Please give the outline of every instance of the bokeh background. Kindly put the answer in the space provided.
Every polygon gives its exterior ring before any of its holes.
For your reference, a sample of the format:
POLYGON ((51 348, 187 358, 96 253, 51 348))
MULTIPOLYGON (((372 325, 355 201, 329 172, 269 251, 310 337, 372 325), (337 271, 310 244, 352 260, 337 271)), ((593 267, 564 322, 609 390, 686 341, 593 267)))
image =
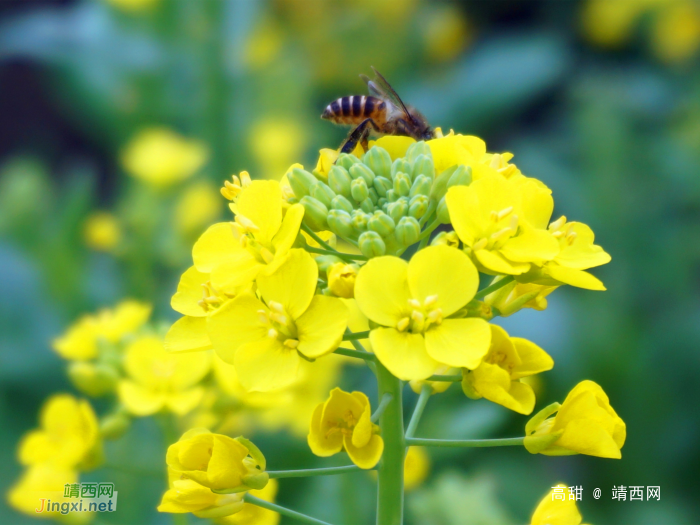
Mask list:
MULTIPOLYGON (((591 225, 613 262, 596 271, 609 290, 557 289, 544 312, 527 310, 500 322, 514 335, 530 338, 554 356, 555 370, 542 375, 536 410, 563 397, 581 378, 600 382, 627 426, 628 436, 620 462, 584 456, 557 458, 529 455, 522 449, 432 450, 429 477, 406 497, 409 524, 509 525, 526 522, 539 499, 558 481, 585 487, 581 510, 587 524, 694 525, 700 514, 700 381, 700 2, 690 0, 481 1, 455 3, 414 0, 270 0, 261 2, 202 0, 2 0, 0 6, 0 490, 3 494, 21 472, 14 453, 20 435, 35 426, 42 401, 54 391, 75 392, 49 342, 79 316, 129 297, 154 303, 154 317, 168 323, 177 317, 168 304, 180 274, 190 263, 190 245, 205 228, 229 212, 217 191, 225 178, 246 168, 254 178, 279 178, 293 161, 314 166, 320 147, 336 147, 346 132, 318 118, 324 106, 337 96, 365 93, 358 75, 374 66, 435 125, 484 138, 490 151, 512 151, 522 172, 541 179, 554 190, 556 213, 591 225), (660 502, 611 501, 612 485, 660 485, 660 502), (154 136, 164 140, 163 151, 138 157, 154 136), (167 162, 193 167, 170 173, 167 162), (604 497, 594 501, 592 489, 601 488, 604 497)), ((124 440, 107 446, 111 465, 137 465, 137 469, 102 468, 89 479, 115 482, 120 493, 118 514, 98 516, 96 523, 170 523, 173 519, 154 510, 164 488, 162 443, 157 425, 146 419, 136 422, 124 440)), ((375 502, 371 477, 361 474, 280 483, 278 502, 338 524, 370 524, 375 502)), ((500 437, 521 435, 527 419, 486 401, 469 401, 456 385, 430 402, 420 429, 424 437, 500 437)), ((282 430, 252 434, 276 469, 318 465, 302 439, 282 430)), ((371 391, 367 377, 354 368, 344 375, 343 386, 371 391)), ((35 522, 9 508, 0 501, 0 523, 35 522)))

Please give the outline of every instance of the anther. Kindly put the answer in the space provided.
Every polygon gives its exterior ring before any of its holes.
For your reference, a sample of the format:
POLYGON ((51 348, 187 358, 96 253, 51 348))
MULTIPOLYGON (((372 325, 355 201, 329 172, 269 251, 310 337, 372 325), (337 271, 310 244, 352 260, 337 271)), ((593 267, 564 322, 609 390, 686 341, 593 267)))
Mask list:
POLYGON ((438 295, 437 294, 426 297, 424 301, 424 305, 427 307, 432 305, 436 303, 438 299, 438 295))
POLYGON ((410 306, 415 309, 420 308, 421 306, 420 302, 418 300, 414 299, 409 299, 408 302, 409 306, 410 306))
POLYGON ((291 349, 295 349, 299 346, 299 341, 294 339, 286 339, 283 344, 287 347, 291 349))
POLYGON ((488 241, 486 238, 482 238, 477 242, 473 245, 472 249, 475 251, 483 249, 488 245, 488 241))
POLYGON ((551 223, 550 222, 549 229, 552 230, 558 230, 565 224, 567 220, 565 216, 563 216, 551 223))
POLYGON ((268 304, 270 309, 273 310, 278 313, 283 314, 284 312, 284 308, 282 304, 278 302, 274 301, 270 301, 268 304))
POLYGON ((410 323, 410 319, 408 317, 404 317, 398 322, 396 327, 398 331, 402 332, 406 330, 408 327, 410 323))
POLYGON ((277 338, 278 334, 277 330, 273 329, 275 328, 270 328, 267 333, 267 336, 270 338, 277 338))
POLYGON ((572 245, 576 239, 577 237, 577 233, 573 231, 566 236, 566 240, 569 245, 572 245))
POLYGON ((259 252, 266 264, 270 264, 274 259, 274 255, 268 249, 264 247, 260 247, 260 248, 259 252))

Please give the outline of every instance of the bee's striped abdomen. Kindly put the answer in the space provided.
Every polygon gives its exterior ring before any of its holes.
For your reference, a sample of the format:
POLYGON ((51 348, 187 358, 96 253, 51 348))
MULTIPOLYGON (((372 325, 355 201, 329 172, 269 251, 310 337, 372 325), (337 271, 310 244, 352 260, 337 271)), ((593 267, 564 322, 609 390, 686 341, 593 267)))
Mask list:
POLYGON ((348 96, 339 98, 328 105, 325 109, 321 117, 338 124, 358 124, 363 120, 367 118, 372 118, 378 124, 385 121, 386 113, 386 103, 378 97, 364 96, 348 96))

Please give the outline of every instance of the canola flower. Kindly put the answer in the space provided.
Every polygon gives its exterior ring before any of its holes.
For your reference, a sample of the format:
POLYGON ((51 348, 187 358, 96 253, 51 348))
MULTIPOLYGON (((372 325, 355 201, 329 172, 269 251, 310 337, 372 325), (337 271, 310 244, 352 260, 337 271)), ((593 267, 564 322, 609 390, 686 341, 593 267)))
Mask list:
POLYGON ((534 512, 529 525, 582 525, 582 517, 576 505, 575 498, 567 486, 563 484, 557 484, 540 502, 534 512), (556 489, 557 493, 552 497, 556 489))

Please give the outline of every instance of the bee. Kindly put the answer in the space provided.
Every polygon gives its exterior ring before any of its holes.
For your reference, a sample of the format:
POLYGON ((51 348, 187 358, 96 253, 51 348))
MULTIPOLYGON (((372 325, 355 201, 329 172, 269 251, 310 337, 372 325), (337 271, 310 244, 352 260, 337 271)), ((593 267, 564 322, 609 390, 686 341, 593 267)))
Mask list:
POLYGON ((435 137, 435 133, 428 123, 425 117, 413 107, 405 105, 393 88, 379 72, 372 67, 376 77, 374 81, 363 75, 359 75, 368 85, 369 96, 345 96, 331 102, 325 109, 321 118, 343 125, 356 125, 340 148, 340 153, 351 153, 359 142, 366 150, 367 140, 371 131, 385 135, 398 135, 411 137, 417 140, 428 140, 435 137))

